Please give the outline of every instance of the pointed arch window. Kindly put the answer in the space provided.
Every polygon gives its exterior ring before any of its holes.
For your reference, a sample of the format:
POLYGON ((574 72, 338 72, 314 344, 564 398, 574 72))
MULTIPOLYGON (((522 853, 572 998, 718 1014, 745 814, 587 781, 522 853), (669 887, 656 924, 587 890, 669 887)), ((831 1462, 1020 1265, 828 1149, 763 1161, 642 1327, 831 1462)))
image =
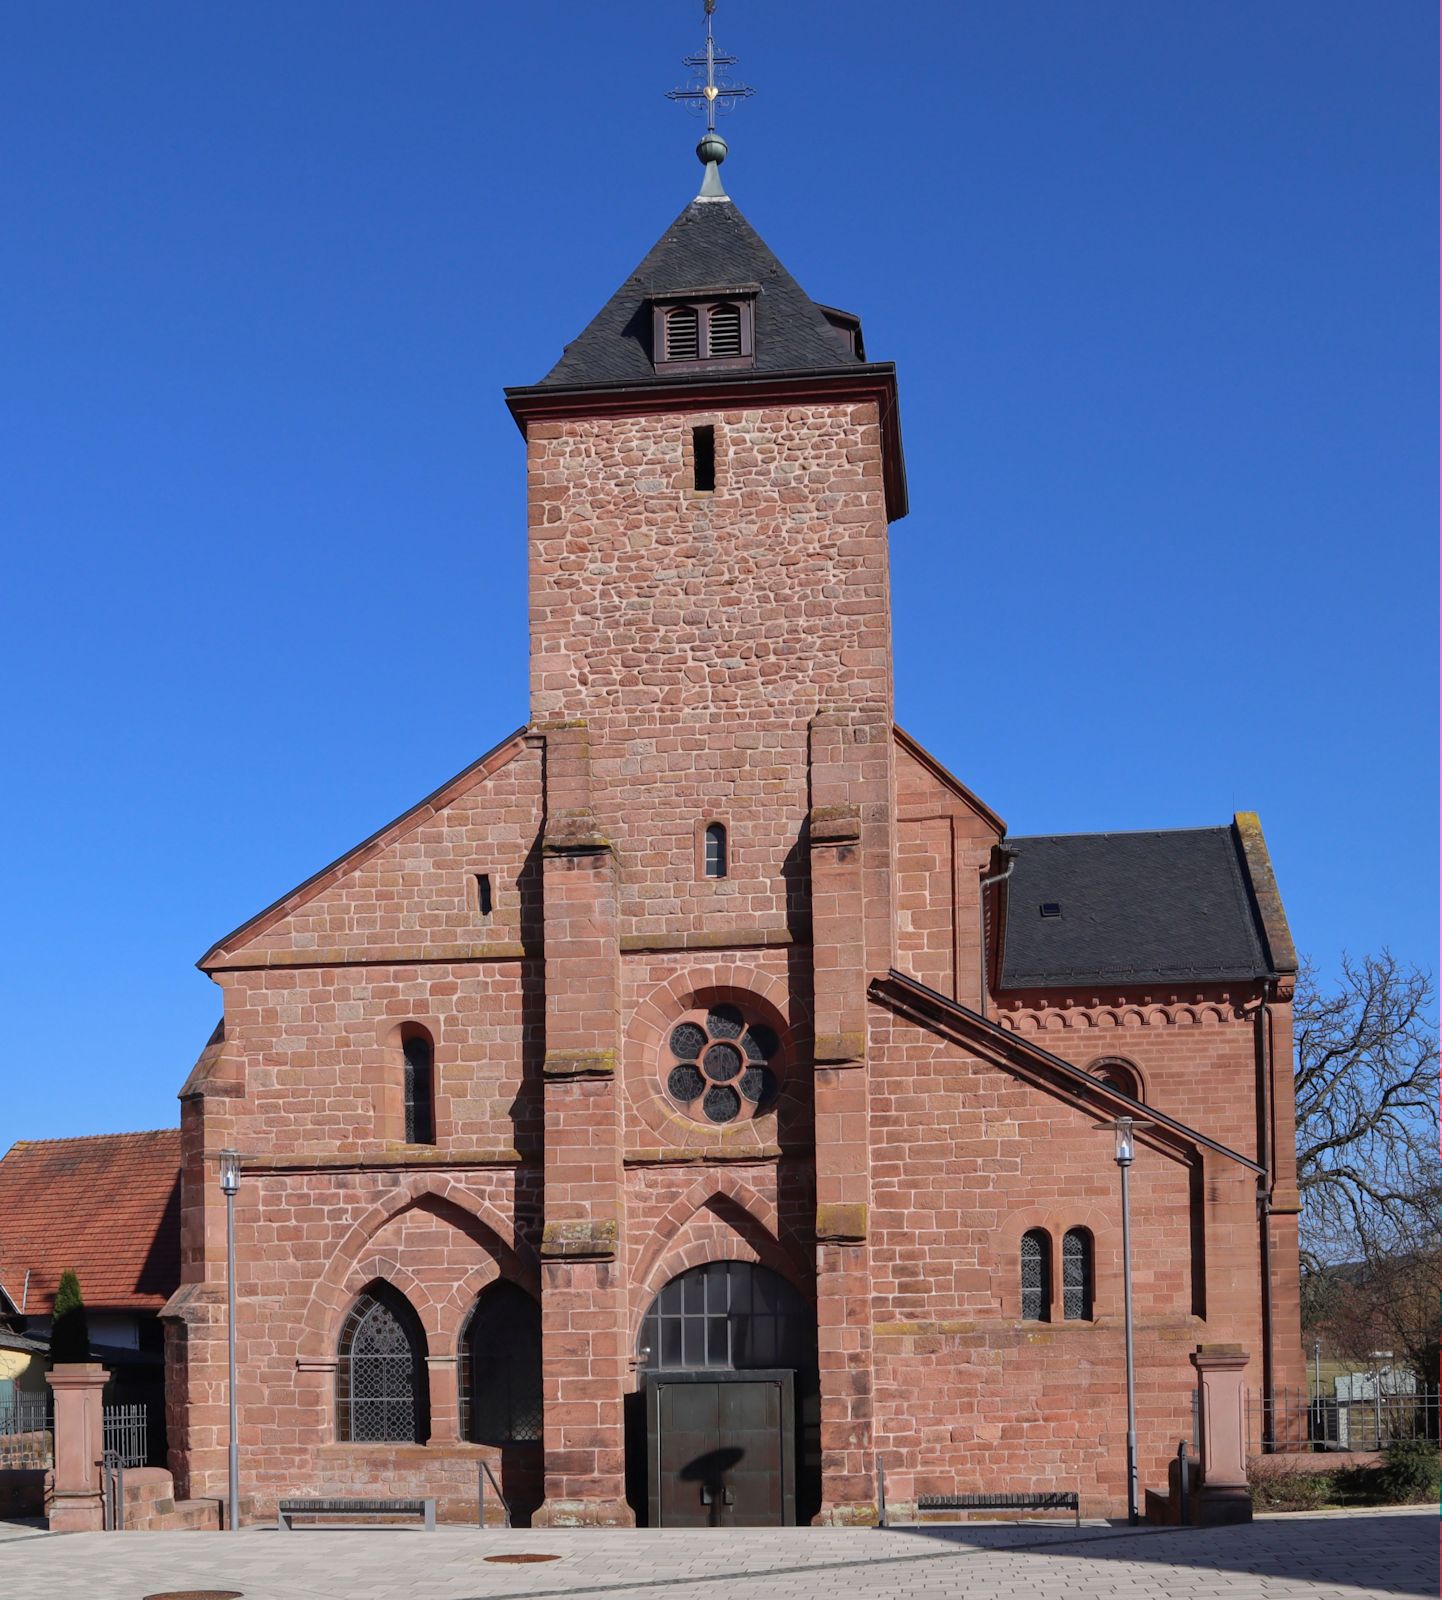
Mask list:
POLYGON ((434 1089, 434 1051, 430 1037, 418 1028, 403 1036, 404 1128, 405 1143, 414 1144, 435 1144, 434 1089))
POLYGON ((1044 1229, 1032 1229, 1022 1236, 1020 1251, 1020 1265, 1021 1315, 1024 1321, 1050 1321, 1051 1281, 1051 1238, 1044 1229))
POLYGON ((464 1436, 473 1442, 497 1445, 542 1439, 543 1406, 540 1308, 534 1299, 518 1286, 503 1281, 486 1288, 478 1298, 462 1336, 459 1368, 460 1406, 464 1436))
POLYGON ((1093 1252, 1091 1235, 1085 1228, 1073 1228, 1064 1235, 1062 1250, 1063 1280, 1063 1312, 1065 1320, 1091 1320, 1093 1315, 1093 1252))
POLYGON ((376 1282, 358 1296, 343 1324, 339 1343, 337 1369, 337 1436, 343 1442, 425 1442, 430 1433, 425 1360, 426 1340, 418 1318, 406 1299, 386 1283, 376 1282))

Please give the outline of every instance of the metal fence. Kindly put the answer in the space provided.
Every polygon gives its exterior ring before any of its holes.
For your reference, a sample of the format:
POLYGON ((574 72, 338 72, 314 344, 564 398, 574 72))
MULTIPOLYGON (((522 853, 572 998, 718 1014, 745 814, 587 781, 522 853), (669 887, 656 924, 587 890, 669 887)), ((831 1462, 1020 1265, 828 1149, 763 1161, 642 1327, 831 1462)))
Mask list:
POLYGON ((142 1404, 107 1407, 103 1409, 103 1437, 105 1456, 113 1458, 116 1465, 122 1467, 141 1467, 147 1464, 149 1453, 147 1407, 142 1404))
POLYGON ((1303 1389, 1280 1389, 1270 1399, 1251 1390, 1247 1394, 1248 1454, 1308 1451, 1341 1451, 1374 1452, 1402 1440, 1418 1438, 1439 1441, 1439 1392, 1436 1388, 1409 1393, 1375 1393, 1368 1398, 1344 1399, 1310 1395, 1303 1389))
POLYGON ((0 1404, 0 1468, 46 1467, 52 1464, 52 1427, 48 1395, 31 1398, 16 1398, 0 1404))

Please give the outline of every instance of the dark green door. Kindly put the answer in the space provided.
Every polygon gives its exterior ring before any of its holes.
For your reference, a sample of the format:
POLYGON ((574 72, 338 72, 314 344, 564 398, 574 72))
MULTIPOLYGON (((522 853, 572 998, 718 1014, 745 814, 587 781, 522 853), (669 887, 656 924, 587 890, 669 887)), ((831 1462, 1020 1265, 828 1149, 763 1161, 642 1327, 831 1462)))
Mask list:
POLYGON ((740 1527, 779 1526, 794 1521, 793 1467, 790 1457, 794 1431, 788 1424, 792 1405, 790 1374, 705 1374, 659 1377, 652 1380, 653 1524, 669 1527, 740 1527))

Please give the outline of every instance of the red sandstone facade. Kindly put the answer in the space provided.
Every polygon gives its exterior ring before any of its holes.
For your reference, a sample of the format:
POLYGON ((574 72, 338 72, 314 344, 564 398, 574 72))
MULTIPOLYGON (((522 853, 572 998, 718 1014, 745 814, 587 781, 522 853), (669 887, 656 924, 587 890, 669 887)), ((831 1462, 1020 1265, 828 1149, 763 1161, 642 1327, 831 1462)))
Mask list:
POLYGON ((256 1517, 289 1492, 435 1494, 444 1517, 473 1518, 478 1459, 494 1464, 519 1508, 539 1521, 626 1524, 646 1517, 644 1435, 631 1400, 647 1382, 642 1319, 667 1282, 703 1262, 755 1262, 789 1284, 813 1317, 817 1394, 797 1433, 798 1515, 845 1523, 875 1518, 879 1460, 893 1501, 942 1488, 1080 1488, 1088 1514, 1124 1510, 1120 1243, 1116 1169, 1098 1122, 1126 1112, 1159 1119, 1142 1137, 1133 1180, 1141 1484, 1157 1486, 1190 1421, 1197 1343, 1241 1343, 1253 1386, 1301 1382, 1290 1092, 1290 944, 1255 825, 1234 826, 1267 962, 1228 981, 1069 981, 1051 990, 1007 990, 1000 961, 1009 917, 1005 825, 893 723, 887 525, 905 507, 890 369, 836 366, 541 386, 512 395, 526 439, 530 518, 531 720, 440 791, 213 948, 200 963, 224 992, 224 1021, 183 1088, 184 1282, 167 1309, 171 1462, 184 1496, 225 1493, 224 1214, 212 1157, 228 1145, 247 1157, 237 1208, 242 1493, 256 1517), (426 1440, 346 1440, 336 1373, 348 1311, 377 1282, 404 1296, 424 1331, 426 1440), (479 1295, 504 1279, 540 1305, 544 1438, 474 1443, 460 1397, 465 1328, 479 1295), (753 1113, 713 1125, 667 1090, 674 1027, 725 1003, 776 1035, 772 1088, 753 1113), (1023 1233, 1088 1230, 1093 1253, 1090 1315, 1066 1317, 1058 1253, 1044 1315, 1023 1316, 1018 1262, 1023 1233), (421 1032, 434 1048, 433 1141, 406 1142, 404 1042, 421 1032), (1145 1112, 1087 1069, 1117 1056, 1131 1064, 1145 1112), (695 429, 715 429, 715 487, 696 488, 695 429), (726 876, 705 876, 705 828, 726 828, 726 876))

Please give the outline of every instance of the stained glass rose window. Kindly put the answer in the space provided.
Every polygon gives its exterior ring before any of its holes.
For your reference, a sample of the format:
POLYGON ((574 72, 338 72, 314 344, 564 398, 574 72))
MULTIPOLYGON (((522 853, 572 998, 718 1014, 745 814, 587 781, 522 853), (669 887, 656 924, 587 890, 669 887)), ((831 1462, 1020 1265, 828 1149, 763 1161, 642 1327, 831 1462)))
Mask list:
POLYGON ((721 1002, 674 1024, 666 1043, 666 1090, 671 1101, 700 1121, 720 1125, 743 1121, 770 1108, 775 1098, 780 1041, 774 1029, 762 1022, 749 1019, 740 1008, 721 1002))

